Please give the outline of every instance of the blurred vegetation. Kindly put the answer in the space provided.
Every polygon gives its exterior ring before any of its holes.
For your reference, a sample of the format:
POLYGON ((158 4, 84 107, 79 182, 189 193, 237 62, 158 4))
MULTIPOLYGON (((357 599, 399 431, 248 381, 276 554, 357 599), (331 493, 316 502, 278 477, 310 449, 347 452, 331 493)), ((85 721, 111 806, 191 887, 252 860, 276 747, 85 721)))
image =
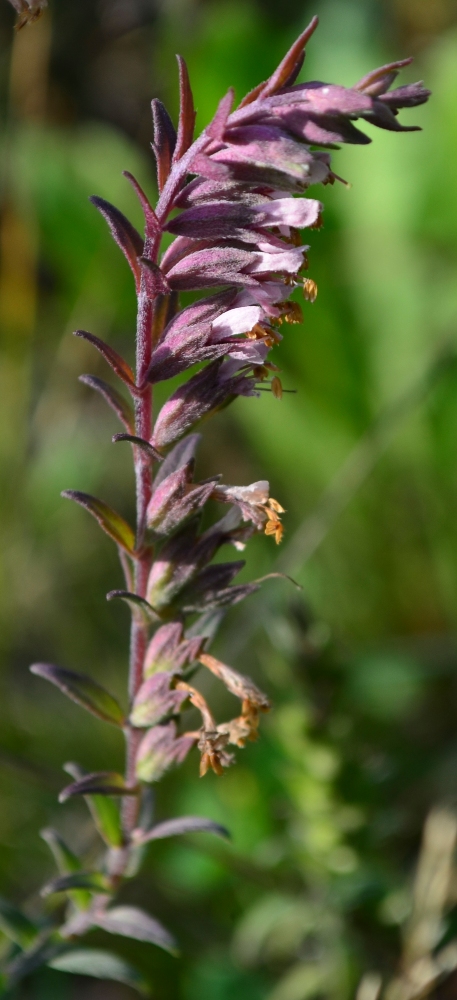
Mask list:
MULTIPOLYGON (((257 744, 248 747, 225 777, 199 780, 194 757, 160 786, 156 806, 159 818, 200 811, 229 825, 234 837, 229 848, 199 836, 152 847, 142 879, 131 886, 130 896, 163 919, 183 943, 179 962, 147 945, 120 945, 153 982, 156 1000, 347 1000, 376 1000, 380 976, 389 981, 418 954, 428 956, 447 929, 442 911, 450 910, 448 938, 456 934, 452 867, 457 801, 457 193, 457 9, 450 0, 203 0, 54 0, 44 18, 15 35, 9 5, 0 7, 1 216, 0 225, 0 532, 2 556, 0 574, 0 891, 33 908, 52 863, 37 833, 45 823, 59 826, 74 846, 96 851, 82 804, 57 806, 62 761, 74 758, 92 769, 121 766, 122 747, 117 738, 27 673, 31 660, 44 659, 89 672, 122 694, 127 670, 128 617, 105 603, 105 592, 121 584, 115 554, 88 517, 59 498, 61 488, 77 488, 99 494, 128 514, 133 502, 128 451, 110 445, 115 420, 76 378, 83 371, 104 373, 90 345, 69 335, 76 326, 90 330, 132 355, 135 302, 129 272, 86 196, 105 196, 139 223, 138 206, 120 171, 129 168, 153 194, 149 99, 158 95, 177 114, 175 50, 188 59, 201 128, 231 83, 239 96, 268 74, 294 36, 316 11, 322 22, 307 55, 306 76, 351 84, 375 65, 414 53, 416 60, 403 79, 424 78, 435 94, 428 106, 403 114, 424 132, 405 136, 377 132, 370 148, 346 148, 335 154, 335 170, 353 184, 325 190, 325 229, 311 234, 310 273, 321 289, 315 305, 306 304, 304 327, 292 327, 276 353, 286 387, 298 390, 282 399, 240 400, 208 425, 200 459, 201 475, 222 471, 226 482, 243 483, 266 477, 288 513, 279 564, 303 584, 303 596, 275 581, 227 618, 216 644, 217 653, 260 677, 276 704, 257 744), (436 898, 422 887, 430 850, 442 859, 445 887, 436 898), (425 898, 438 929, 416 950, 417 908, 425 898), (412 888, 424 823, 433 807, 426 831, 416 891, 412 888)), ((130 990, 46 971, 21 990, 19 1000, 128 1000, 130 990)), ((270 541, 260 537, 249 546, 248 577, 272 570, 279 555, 270 541)), ((450 1000, 457 986, 450 959, 438 996, 450 1000)), ((436 989, 423 973, 416 995, 436 989)), ((217 690, 208 683, 209 697, 217 711, 217 690)), ((396 984, 390 997, 408 997, 396 984)))

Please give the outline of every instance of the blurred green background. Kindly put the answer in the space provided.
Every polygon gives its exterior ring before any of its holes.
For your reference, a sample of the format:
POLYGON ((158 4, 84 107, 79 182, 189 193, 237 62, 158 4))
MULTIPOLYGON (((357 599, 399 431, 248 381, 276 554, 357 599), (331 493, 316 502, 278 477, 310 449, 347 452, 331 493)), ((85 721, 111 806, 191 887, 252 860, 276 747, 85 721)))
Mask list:
MULTIPOLYGON (((0 0, 1 214, 0 227, 0 541, 0 892, 34 910, 53 865, 37 832, 46 824, 60 827, 74 848, 98 854, 83 804, 57 806, 57 794, 65 780, 60 764, 72 758, 93 770, 123 766, 119 737, 27 673, 30 661, 47 660, 91 674, 123 696, 128 650, 128 615, 105 602, 105 592, 122 584, 115 551, 86 514, 59 498, 61 488, 77 488, 100 495, 127 515, 132 513, 132 478, 128 448, 111 446, 116 420, 76 377, 82 372, 106 373, 89 344, 70 336, 75 327, 89 329, 132 357, 135 302, 130 272, 87 196, 95 193, 113 201, 139 225, 140 212, 121 170, 130 169, 155 197, 149 100, 158 95, 177 117, 176 50, 188 60, 201 128, 231 83, 239 96, 269 74, 296 34, 318 12, 322 23, 307 52, 306 77, 349 85, 378 64, 412 54, 417 57, 400 82, 423 78, 435 94, 426 107, 401 113, 403 122, 421 124, 423 133, 398 135, 369 128, 374 144, 335 152, 333 168, 353 185, 324 188, 325 228, 311 234, 310 273, 320 287, 316 304, 304 304, 304 326, 290 327, 275 357, 285 386, 297 394, 239 401, 205 427, 199 470, 203 476, 223 471, 225 482, 246 483, 265 477, 287 511, 283 546, 260 537, 249 545, 247 578, 283 567, 303 584, 303 597, 286 583, 271 582, 225 620, 214 651, 254 676, 276 703, 258 743, 238 753, 238 764, 221 778, 198 779, 195 755, 159 786, 156 805, 158 818, 198 812, 224 822, 234 834, 229 848, 201 835, 152 846, 142 873, 123 895, 163 919, 182 943, 178 962, 150 946, 109 940, 99 931, 91 939, 134 958, 153 984, 156 1000, 298 1000, 353 997, 363 974, 376 970, 389 979, 398 964, 423 825, 431 806, 457 804, 457 133, 457 9, 454 0, 54 0, 42 20, 14 35, 12 8, 0 0)), ((39 974, 16 993, 23 1000, 128 1000, 131 990, 49 971, 39 974)), ((207 690, 216 712, 226 705, 215 682, 207 690)), ((361 1000, 372 1000, 369 977, 361 1000)))

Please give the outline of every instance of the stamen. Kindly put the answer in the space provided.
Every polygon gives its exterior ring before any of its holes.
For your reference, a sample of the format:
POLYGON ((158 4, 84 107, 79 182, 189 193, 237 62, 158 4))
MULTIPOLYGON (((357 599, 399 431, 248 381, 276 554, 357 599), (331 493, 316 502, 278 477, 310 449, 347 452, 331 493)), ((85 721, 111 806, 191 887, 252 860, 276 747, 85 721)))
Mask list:
POLYGON ((314 303, 317 297, 318 292, 318 288, 316 282, 310 278, 306 278, 303 283, 303 293, 305 300, 311 302, 309 303, 314 303))
POLYGON ((273 394, 276 399, 282 399, 283 393, 283 389, 281 381, 278 376, 274 376, 271 381, 270 386, 271 384, 271 390, 273 394))

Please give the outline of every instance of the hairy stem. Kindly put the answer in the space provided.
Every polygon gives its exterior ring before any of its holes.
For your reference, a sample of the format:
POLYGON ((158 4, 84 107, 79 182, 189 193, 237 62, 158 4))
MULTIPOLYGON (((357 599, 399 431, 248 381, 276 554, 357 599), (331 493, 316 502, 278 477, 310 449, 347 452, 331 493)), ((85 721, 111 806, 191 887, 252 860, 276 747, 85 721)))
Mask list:
MULTIPOLYGON (((134 584, 136 593, 142 597, 146 596, 147 584, 151 559, 151 552, 144 547, 147 507, 150 499, 152 486, 152 473, 150 457, 140 448, 134 448, 134 460, 136 487, 137 548, 140 554, 136 560, 134 584)), ((152 331, 154 304, 146 294, 143 279, 138 301, 136 348, 136 378, 138 386, 144 384, 151 358, 152 342, 152 331)), ((133 616, 131 628, 129 682, 129 700, 131 704, 142 682, 142 670, 148 639, 148 630, 145 624, 133 616)), ((148 385, 135 401, 135 433, 139 437, 149 440, 152 433, 152 388, 148 385)), ((142 732, 131 727, 127 732, 126 745, 126 780, 128 784, 135 784, 135 759, 142 732)), ((138 817, 139 801, 137 797, 126 797, 124 801, 123 814, 123 828, 127 838, 135 827, 138 817)))

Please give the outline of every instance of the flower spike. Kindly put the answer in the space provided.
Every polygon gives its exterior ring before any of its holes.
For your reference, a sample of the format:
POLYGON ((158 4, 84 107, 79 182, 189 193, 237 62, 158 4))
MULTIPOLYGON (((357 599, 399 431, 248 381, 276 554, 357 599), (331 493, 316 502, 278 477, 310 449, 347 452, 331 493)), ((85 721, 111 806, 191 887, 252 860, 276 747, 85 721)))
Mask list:
MULTIPOLYGON (((113 440, 131 444, 136 484, 136 523, 133 527, 114 508, 90 494, 69 490, 63 494, 85 508, 117 545, 125 587, 108 592, 107 600, 127 603, 131 613, 129 696, 125 713, 111 693, 87 675, 50 664, 35 664, 33 673, 51 682, 88 712, 124 731, 127 746, 125 776, 110 769, 88 773, 73 763, 65 766, 74 781, 61 792, 60 801, 83 795, 108 852, 100 871, 93 871, 65 850, 65 868, 46 890, 66 894, 71 907, 61 928, 51 927, 49 941, 74 940, 96 927, 172 950, 173 940, 158 921, 134 907, 109 905, 138 862, 138 845, 191 830, 226 832, 208 819, 185 817, 142 829, 147 788, 198 748, 201 777, 211 770, 219 777, 236 760, 231 748, 241 748, 258 737, 260 719, 272 707, 269 698, 253 681, 209 652, 215 621, 277 572, 247 584, 234 582, 245 564, 238 556, 256 531, 281 542, 283 506, 271 496, 268 479, 245 485, 223 484, 217 472, 201 482, 196 474, 197 425, 241 396, 257 398, 263 390, 279 401, 284 393, 278 366, 269 354, 309 310, 290 298, 299 289, 302 303, 314 303, 318 286, 308 274, 307 232, 322 226, 324 204, 307 189, 337 181, 330 156, 340 143, 368 144, 363 121, 394 133, 416 129, 399 123, 398 111, 427 102, 430 93, 419 82, 391 89, 406 60, 389 63, 367 74, 352 88, 317 81, 297 83, 306 45, 319 23, 314 17, 267 80, 252 90, 235 110, 232 89, 222 98, 208 127, 194 140, 195 109, 186 64, 179 56, 180 111, 177 131, 161 101, 152 101, 155 152, 160 197, 155 208, 132 174, 126 174, 139 199, 145 220, 144 240, 122 213, 103 199, 93 198, 134 273, 138 304, 135 371, 110 345, 82 329, 76 332, 95 347, 127 389, 134 405, 102 378, 83 375, 83 381, 103 396, 125 427, 113 440), (237 715, 220 721, 197 687, 202 668, 210 672, 238 702, 237 715), (153 385, 179 375, 179 384, 159 408, 153 409, 153 385), (199 713, 199 728, 187 732, 186 715, 189 705, 199 713), (179 292, 200 292, 187 307, 179 309, 179 292), (214 523, 209 505, 223 504, 227 513, 214 523), (236 558, 224 556, 229 546, 236 550, 236 558)), ((50 923, 33 925, 21 918, 20 947, 58 967, 85 972, 80 959, 91 950, 49 951, 42 937, 50 923)), ((28 16, 45 1, 10 0, 18 12, 28 16)), ((137 973, 122 965, 113 977, 138 984, 137 973)))

